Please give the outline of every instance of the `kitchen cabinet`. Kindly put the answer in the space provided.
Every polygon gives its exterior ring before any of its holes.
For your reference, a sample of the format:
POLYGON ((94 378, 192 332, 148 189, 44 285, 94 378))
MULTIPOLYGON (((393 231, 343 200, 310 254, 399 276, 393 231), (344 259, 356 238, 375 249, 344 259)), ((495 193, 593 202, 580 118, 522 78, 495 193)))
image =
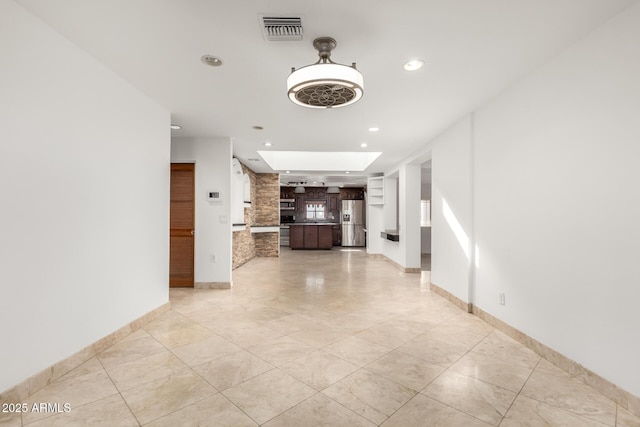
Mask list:
POLYGON ((333 245, 333 236, 332 231, 335 224, 327 223, 316 224, 306 223, 300 223, 296 224, 290 224, 290 249, 331 249, 333 245))
POLYGON ((296 218, 303 219, 305 216, 306 205, 305 202, 305 195, 303 194, 295 194, 295 212, 296 218))
POLYGON ((332 242, 333 246, 341 246, 341 229, 340 225, 333 225, 332 230, 332 242))
POLYGON ((332 226, 327 225, 325 226, 318 226, 318 234, 317 238, 318 244, 318 248, 323 249, 332 249, 333 243, 332 226))
POLYGON ((340 195, 342 200, 363 200, 364 198, 364 192, 363 188, 344 188, 340 189, 340 195))
POLYGON ((322 187, 307 187, 305 190, 305 195, 306 199, 311 200, 326 200, 327 193, 326 192, 326 188, 322 187))
POLYGON ((294 199, 295 197, 295 188, 293 187, 280 187, 280 198, 283 199, 294 199))
POLYGON ((289 230, 289 247, 292 249, 299 249, 304 248, 304 227, 300 226, 296 226, 290 223, 289 230))
POLYGON ((304 237, 304 249, 318 249, 318 226, 314 225, 302 225, 304 237))
POLYGON ((333 194, 328 197, 328 201, 329 211, 338 211, 339 209, 339 198, 337 194, 333 194))
POLYGON ((328 194, 328 201, 327 205, 328 211, 328 219, 332 221, 339 221, 340 217, 340 201, 339 194, 328 194))

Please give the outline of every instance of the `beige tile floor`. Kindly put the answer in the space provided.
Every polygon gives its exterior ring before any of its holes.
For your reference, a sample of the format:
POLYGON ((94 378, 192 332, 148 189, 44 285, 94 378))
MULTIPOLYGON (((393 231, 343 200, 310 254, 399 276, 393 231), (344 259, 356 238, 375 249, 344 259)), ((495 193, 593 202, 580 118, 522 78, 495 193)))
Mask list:
POLYGON ((368 258, 363 251, 283 251, 280 258, 258 258, 234 271, 234 287, 230 290, 171 289, 172 310, 30 397, 26 402, 56 402, 72 404, 70 413, 27 413, 22 416, 0 415, 0 426, 270 426, 613 426, 639 426, 639 419, 478 319, 463 312, 429 290, 429 273, 403 274, 383 260, 368 258))

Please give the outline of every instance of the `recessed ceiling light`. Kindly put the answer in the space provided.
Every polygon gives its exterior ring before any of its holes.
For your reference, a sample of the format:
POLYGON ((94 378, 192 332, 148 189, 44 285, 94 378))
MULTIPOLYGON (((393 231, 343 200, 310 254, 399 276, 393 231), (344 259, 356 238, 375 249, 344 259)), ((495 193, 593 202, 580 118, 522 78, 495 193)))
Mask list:
POLYGON ((424 61, 419 59, 415 59, 409 61, 403 65, 404 70, 409 71, 415 71, 419 69, 424 65, 424 61))
POLYGON ((261 126, 256 125, 252 127, 253 129, 257 130, 261 130, 265 129, 261 126))
POLYGON ((377 127, 371 127, 367 130, 369 130, 369 132, 378 132, 380 129, 377 127))
POLYGON ((350 174, 350 171, 346 171, 345 174, 350 174))
POLYGON ((170 127, 171 129, 176 130, 180 130, 181 128, 181 126, 176 124, 171 124, 170 127))
POLYGON ((365 148, 367 147, 367 143, 365 142, 364 142, 360 144, 360 147, 365 148))
POLYGON ((288 170, 287 169, 286 174, 290 174, 290 171, 288 170))
POLYGON ((264 146, 269 147, 273 146, 272 145, 272 143, 267 141, 267 142, 264 143, 264 146))
POLYGON ((210 55, 204 55, 201 57, 201 61, 206 65, 212 66, 214 67, 221 66, 223 63, 221 59, 217 57, 210 55))

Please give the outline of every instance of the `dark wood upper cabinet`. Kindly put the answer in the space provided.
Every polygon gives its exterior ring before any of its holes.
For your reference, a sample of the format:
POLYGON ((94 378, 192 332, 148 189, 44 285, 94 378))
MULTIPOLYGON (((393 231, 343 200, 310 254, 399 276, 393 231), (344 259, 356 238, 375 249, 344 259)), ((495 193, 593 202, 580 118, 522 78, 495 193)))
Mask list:
POLYGON ((295 194, 295 206, 296 218, 300 218, 300 219, 304 218, 305 211, 306 207, 305 200, 305 195, 303 194, 295 194))
POLYGON ((364 198, 364 192, 363 188, 341 188, 340 191, 340 195, 342 200, 363 200, 364 198))
POLYGON ((341 205, 341 200, 364 200, 364 189, 355 187, 351 188, 341 188, 339 193, 327 193, 327 187, 305 187, 305 193, 295 193, 295 187, 288 187, 282 186, 280 189, 280 197, 283 199, 291 199, 295 200, 295 211, 296 219, 300 221, 305 219, 306 205, 306 201, 324 201, 326 204, 327 219, 333 221, 339 221, 341 205))
POLYGON ((333 194, 328 197, 328 203, 330 212, 331 211, 335 211, 339 209, 338 204, 339 198, 337 194, 333 194))
POLYGON ((294 199, 295 197, 295 188, 293 187, 281 187, 280 190, 280 198, 283 199, 294 199))

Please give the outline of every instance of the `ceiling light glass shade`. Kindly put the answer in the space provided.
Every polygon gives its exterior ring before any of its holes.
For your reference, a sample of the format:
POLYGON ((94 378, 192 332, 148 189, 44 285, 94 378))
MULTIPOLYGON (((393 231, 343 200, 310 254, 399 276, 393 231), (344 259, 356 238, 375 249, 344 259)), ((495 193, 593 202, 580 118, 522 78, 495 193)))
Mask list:
POLYGON ((300 193, 305 193, 305 188, 302 186, 297 186, 294 191, 294 192, 299 194, 300 193))
POLYGON ((288 95, 291 101, 302 106, 312 108, 334 108, 349 105, 358 101, 363 96, 363 76, 356 68, 355 62, 350 66, 335 63, 330 58, 332 50, 336 47, 337 43, 332 37, 319 37, 314 40, 313 45, 318 51, 319 60, 314 64, 302 67, 298 69, 293 68, 287 80, 288 95))
POLYGON ((300 68, 292 72, 287 79, 288 95, 291 101, 299 105, 311 108, 336 108, 352 104, 358 101, 363 95, 363 75, 353 66, 349 66, 333 63, 319 63, 300 68))

